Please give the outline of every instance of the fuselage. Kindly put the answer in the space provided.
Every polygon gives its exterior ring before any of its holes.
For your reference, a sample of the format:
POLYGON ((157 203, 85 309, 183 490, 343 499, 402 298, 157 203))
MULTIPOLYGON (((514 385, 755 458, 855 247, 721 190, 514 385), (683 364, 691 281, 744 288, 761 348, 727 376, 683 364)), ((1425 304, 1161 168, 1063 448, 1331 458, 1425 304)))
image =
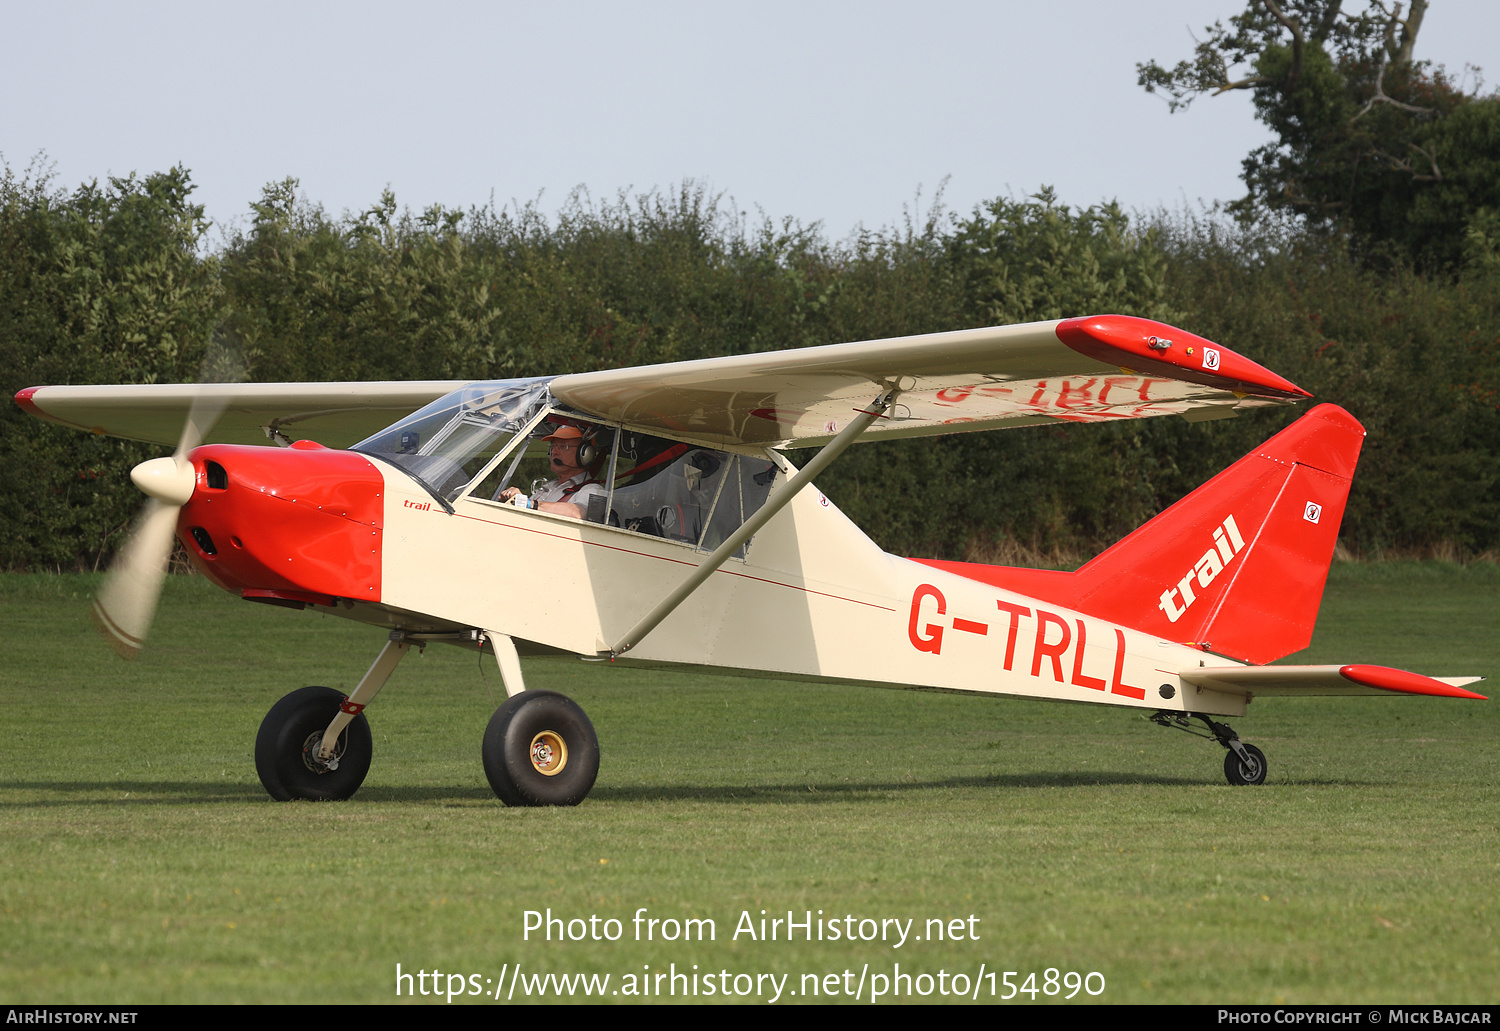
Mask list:
MULTIPOLYGON (((508 635, 522 645, 593 658, 602 653, 705 558, 705 551, 690 543, 466 496, 447 507, 401 469, 367 456, 304 444, 292 449, 213 445, 192 452, 199 485, 179 518, 178 535, 198 566, 219 585, 248 599, 305 606, 393 629, 425 632, 474 629, 508 635)), ((743 558, 731 558, 619 662, 823 681, 1011 695, 1162 710, 1242 715, 1245 696, 1195 689, 1177 674, 1205 663, 1203 651, 883 552, 815 488, 808 487, 757 532, 743 558)), ((791 468, 778 454, 767 454, 780 468, 770 494, 785 488, 791 468)))

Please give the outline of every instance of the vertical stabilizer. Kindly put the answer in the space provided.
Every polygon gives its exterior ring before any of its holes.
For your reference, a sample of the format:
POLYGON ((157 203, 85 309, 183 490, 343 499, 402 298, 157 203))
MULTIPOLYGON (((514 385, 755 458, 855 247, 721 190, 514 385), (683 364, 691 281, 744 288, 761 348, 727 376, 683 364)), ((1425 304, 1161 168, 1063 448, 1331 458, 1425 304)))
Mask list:
POLYGON ((1315 409, 1070 575, 934 562, 947 570, 1053 601, 1170 640, 1194 643, 1214 652, 1255 663, 1265 663, 1299 650, 1309 644, 1365 430, 1343 409, 1325 404, 1315 409))

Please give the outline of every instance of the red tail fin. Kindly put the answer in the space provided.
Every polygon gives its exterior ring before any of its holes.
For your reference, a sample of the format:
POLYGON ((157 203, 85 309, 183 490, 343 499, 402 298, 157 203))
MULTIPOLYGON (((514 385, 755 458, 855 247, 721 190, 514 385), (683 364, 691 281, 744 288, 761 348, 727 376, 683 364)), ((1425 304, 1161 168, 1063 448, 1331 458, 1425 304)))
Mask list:
POLYGON ((947 562, 928 563, 954 573, 1041 598, 1167 639, 1201 644, 1205 649, 1255 663, 1266 663, 1307 646, 1310 640, 1365 430, 1351 415, 1334 405, 1321 405, 1072 574, 947 562))

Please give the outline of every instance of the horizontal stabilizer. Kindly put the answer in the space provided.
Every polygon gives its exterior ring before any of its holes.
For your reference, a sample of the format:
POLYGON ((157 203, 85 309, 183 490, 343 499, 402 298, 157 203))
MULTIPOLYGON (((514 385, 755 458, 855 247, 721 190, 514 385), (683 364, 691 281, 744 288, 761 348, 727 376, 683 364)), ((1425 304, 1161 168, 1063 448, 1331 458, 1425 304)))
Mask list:
POLYGON ((1436 678, 1382 666, 1363 664, 1317 665, 1207 667, 1191 668, 1178 673, 1183 681, 1205 689, 1258 696, 1377 695, 1387 692, 1485 700, 1487 696, 1466 690, 1461 686, 1481 681, 1483 677, 1452 677, 1436 678))

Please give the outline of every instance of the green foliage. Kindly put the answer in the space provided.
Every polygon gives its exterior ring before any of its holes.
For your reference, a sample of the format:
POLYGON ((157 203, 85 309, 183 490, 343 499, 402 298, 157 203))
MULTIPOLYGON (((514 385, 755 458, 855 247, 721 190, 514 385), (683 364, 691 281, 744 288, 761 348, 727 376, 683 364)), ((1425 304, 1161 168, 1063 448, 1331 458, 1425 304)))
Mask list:
POLYGON ((887 236, 869 237, 846 250, 829 247, 814 228, 766 222, 752 230, 698 186, 597 203, 580 191, 571 197, 552 226, 533 208, 398 213, 393 196, 359 216, 336 220, 296 198, 296 182, 268 185, 249 231, 232 239, 223 257, 229 326, 259 379, 504 377, 583 371, 889 335, 893 324, 937 329, 943 316, 912 307, 934 293, 932 264, 906 260, 923 245, 887 236))
MULTIPOLYGON (((262 381, 499 377, 563 373, 1113 311, 1156 318, 1214 338, 1353 411, 1372 430, 1345 525, 1344 542, 1357 552, 1448 550, 1466 556, 1500 547, 1500 427, 1500 204, 1476 211, 1464 226, 1464 274, 1433 278, 1398 262, 1379 270, 1333 238, 1298 230, 1237 227, 1208 220, 1130 219, 1113 204, 1073 209, 1045 190, 1030 198, 993 200, 958 218, 936 203, 897 226, 830 243, 816 225, 749 221, 697 186, 601 201, 576 193, 552 221, 533 208, 406 211, 388 194, 367 211, 335 218, 299 197, 293 179, 267 186, 248 224, 213 254, 200 247, 205 227, 185 170, 59 192, 41 174, 5 171, 0 183, 0 350, 7 391, 44 383, 193 381, 211 339, 240 351, 248 377, 262 381)), ((884 547, 901 554, 1003 561, 1076 561, 1107 545, 1218 471, 1297 414, 1278 408, 1208 425, 1161 418, 1107 426, 1062 426, 887 443, 852 449, 819 484, 884 547)), ((127 471, 153 449, 42 424, 10 404, 0 416, 0 568, 93 568, 109 557, 140 503, 127 471)), ((1489 131, 1461 112, 1445 123, 1454 133, 1489 131)))
POLYGON ((398 213, 394 197, 387 191, 376 206, 358 216, 334 223, 320 209, 297 203, 295 179, 266 186, 249 233, 235 237, 225 250, 226 327, 258 379, 287 380, 375 379, 440 379, 473 375, 482 361, 495 362, 484 350, 484 335, 499 313, 459 228, 463 215, 433 207, 418 217, 398 213))
POLYGON ((999 197, 978 207, 969 219, 957 222, 947 242, 952 262, 964 285, 967 312, 985 323, 998 325, 1070 317, 1082 313, 1122 311, 1170 322, 1176 317, 1166 303, 1166 256, 1153 229, 1133 227, 1116 202, 1075 211, 1058 201, 1050 187, 1021 202, 999 197))
POLYGON ((1500 98, 1465 91, 1444 72, 1412 57, 1428 0, 1414 0, 1405 19, 1400 6, 1371 0, 1362 14, 1346 14, 1336 0, 1248 0, 1242 13, 1208 28, 1192 59, 1169 70, 1152 61, 1139 65, 1139 83, 1149 92, 1167 94, 1172 111, 1187 107, 1196 97, 1240 89, 1253 90, 1256 115, 1277 137, 1244 158, 1243 175, 1249 194, 1233 207, 1244 215, 1266 210, 1292 212, 1318 227, 1340 226, 1353 232, 1370 260, 1394 256, 1436 269, 1454 267, 1461 261, 1467 227, 1482 209, 1500 207, 1500 98))
MULTIPOLYGON (((1380 273, 1355 261, 1339 243, 1298 234, 1269 239, 1251 230, 1188 221, 1169 228, 1173 293, 1193 330, 1255 358, 1313 392, 1317 401, 1339 403, 1362 421, 1368 431, 1343 528, 1343 539, 1356 550, 1373 553, 1430 549, 1445 541, 1470 555, 1496 546, 1500 501, 1500 360, 1500 277, 1470 275, 1459 281, 1419 275, 1404 267, 1380 273)), ((1299 413, 1300 407, 1266 419, 1240 420, 1217 429, 1208 464, 1225 464, 1299 413)))
POLYGON ((1490 97, 1459 104, 1448 117, 1423 126, 1418 143, 1431 154, 1431 166, 1442 174, 1431 181, 1413 179, 1389 181, 1379 209, 1383 221, 1369 231, 1378 238, 1389 237, 1404 251, 1439 266, 1458 266, 1469 259, 1471 234, 1493 225, 1494 213, 1500 210, 1500 98, 1490 97))
MULTIPOLYGON (((6 166, 0 174, 0 386, 8 397, 24 387, 46 383, 107 382, 139 383, 193 381, 221 310, 219 260, 198 251, 206 225, 201 208, 188 202, 192 186, 186 169, 85 184, 69 195, 55 189, 37 163, 21 176, 6 166)), ((7 404, 0 423, 0 566, 96 566, 140 505, 127 471, 148 454, 145 448, 43 425, 7 404)))
MULTIPOLYGON (((1125 532, 1154 513, 1181 483, 1174 462, 1163 457, 1162 439, 1179 436, 1186 427, 1059 427, 911 440, 858 449, 841 459, 825 477, 826 488, 882 545, 897 553, 978 559, 1076 555, 1125 532)), ((980 206, 967 219, 955 220, 945 242, 947 271, 961 295, 960 325, 1009 324, 1115 311, 1172 321, 1176 316, 1168 300, 1167 254, 1155 229, 1134 227, 1115 204, 1073 210, 1047 189, 1022 201, 1000 198, 980 206)))

